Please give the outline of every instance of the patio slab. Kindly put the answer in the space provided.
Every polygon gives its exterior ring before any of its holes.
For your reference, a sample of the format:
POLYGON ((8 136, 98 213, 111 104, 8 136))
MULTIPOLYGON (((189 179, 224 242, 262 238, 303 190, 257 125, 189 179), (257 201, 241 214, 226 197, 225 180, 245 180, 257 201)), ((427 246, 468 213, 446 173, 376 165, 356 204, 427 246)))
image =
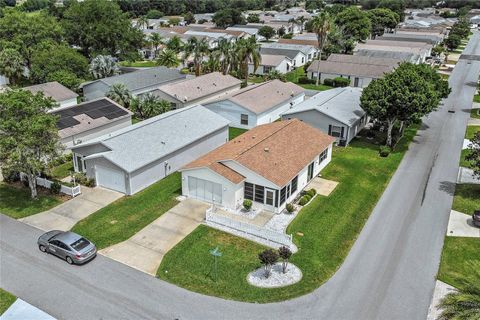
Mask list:
POLYGON ((318 195, 319 194, 324 196, 328 196, 331 194, 338 184, 338 182, 321 178, 319 177, 315 177, 309 183, 305 189, 309 189, 312 188, 316 190, 318 195))
POLYGON ((447 236, 464 237, 480 237, 480 228, 473 226, 471 216, 454 210, 451 210, 447 231, 447 236))

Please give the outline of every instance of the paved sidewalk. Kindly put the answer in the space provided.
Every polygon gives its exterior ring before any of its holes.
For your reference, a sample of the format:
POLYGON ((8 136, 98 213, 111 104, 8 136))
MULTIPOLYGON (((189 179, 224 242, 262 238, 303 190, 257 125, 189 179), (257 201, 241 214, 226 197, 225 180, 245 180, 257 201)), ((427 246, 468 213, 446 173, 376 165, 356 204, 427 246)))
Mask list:
POLYGON ((35 307, 20 299, 18 299, 0 316, 0 320, 56 320, 52 316, 35 307))
POLYGON ((103 255, 154 276, 165 254, 204 221, 205 213, 209 205, 203 202, 192 199, 186 199, 165 213, 160 217, 127 240, 106 248, 98 252, 103 255))
POLYGON ((460 167, 458 173, 457 179, 457 183, 462 184, 480 184, 480 177, 475 176, 473 170, 468 168, 462 167, 460 167))
POLYGON ((435 284, 435 287, 434 292, 430 306, 428 312, 427 320, 437 320, 441 313, 441 311, 438 307, 439 304, 442 298, 446 296, 449 293, 455 290, 455 288, 441 281, 437 280, 435 284))
POLYGON ((52 230, 60 230, 64 231, 69 230, 79 221, 87 217, 91 214, 125 195, 121 193, 99 187, 94 188, 90 188, 82 186, 82 194, 55 207, 47 211, 24 218, 19 220, 23 222, 45 231, 52 230))
POLYGON ((464 213, 453 210, 451 210, 448 226, 447 232, 447 236, 466 237, 480 237, 480 228, 473 226, 472 221, 472 217, 464 213))

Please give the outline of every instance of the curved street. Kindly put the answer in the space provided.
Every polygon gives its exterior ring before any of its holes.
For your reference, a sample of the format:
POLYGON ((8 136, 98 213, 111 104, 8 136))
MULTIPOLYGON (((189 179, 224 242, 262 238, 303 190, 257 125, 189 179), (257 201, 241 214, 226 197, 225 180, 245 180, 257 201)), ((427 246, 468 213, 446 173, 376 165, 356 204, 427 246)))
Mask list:
POLYGON ((427 117, 400 165, 341 268, 328 282, 310 294, 285 302, 261 305, 236 302, 200 295, 180 288, 101 256, 83 267, 73 267, 60 260, 41 254, 34 244, 41 231, 0 214, 0 286, 31 304, 60 319, 293 319, 425 319, 433 291, 457 175, 459 157, 476 82, 480 71, 480 33, 476 31, 463 53, 470 55, 460 59, 449 79, 453 91, 442 107, 427 117), (453 108, 455 113, 446 112, 453 108))

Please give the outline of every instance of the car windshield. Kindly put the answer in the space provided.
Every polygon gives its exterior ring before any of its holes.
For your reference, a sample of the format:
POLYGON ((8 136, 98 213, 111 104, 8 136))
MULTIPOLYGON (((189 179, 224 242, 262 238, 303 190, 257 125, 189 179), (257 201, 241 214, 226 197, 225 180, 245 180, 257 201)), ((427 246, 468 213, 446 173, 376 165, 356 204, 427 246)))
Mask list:
POLYGON ((83 249, 89 245, 90 243, 89 241, 84 238, 80 238, 80 239, 71 244, 71 247, 77 251, 79 251, 83 249))

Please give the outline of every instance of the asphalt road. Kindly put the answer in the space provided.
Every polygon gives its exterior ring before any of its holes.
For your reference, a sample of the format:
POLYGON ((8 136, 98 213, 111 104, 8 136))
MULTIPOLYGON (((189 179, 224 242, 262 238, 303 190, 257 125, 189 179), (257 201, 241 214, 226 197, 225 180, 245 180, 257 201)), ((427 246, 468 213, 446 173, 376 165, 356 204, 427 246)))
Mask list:
MULTIPOLYGON (((459 60, 449 80, 453 91, 442 107, 427 117, 422 127, 344 263, 335 275, 324 285, 312 293, 286 302, 260 305, 229 301, 197 294, 179 288, 101 256, 82 267, 71 266, 60 260, 39 252, 34 243, 40 231, 0 214, 0 286, 59 319, 278 319, 425 319, 433 290, 450 209, 458 167, 459 155, 476 81, 480 72, 480 60, 459 60), (447 113, 452 107, 456 113, 447 113)), ((480 34, 476 32, 463 53, 471 55, 480 55, 480 34)))

